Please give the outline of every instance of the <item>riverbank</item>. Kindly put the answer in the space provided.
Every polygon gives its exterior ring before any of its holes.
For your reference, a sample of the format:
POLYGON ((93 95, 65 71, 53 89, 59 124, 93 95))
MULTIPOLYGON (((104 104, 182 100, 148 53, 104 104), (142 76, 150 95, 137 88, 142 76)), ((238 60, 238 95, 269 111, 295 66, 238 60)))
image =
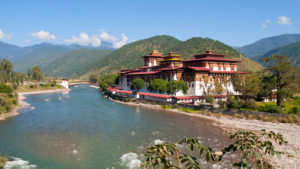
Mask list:
POLYGON ((190 116, 198 118, 208 119, 213 121, 213 125, 220 127, 226 132, 241 130, 239 129, 254 131, 259 131, 265 129, 268 131, 272 131, 283 134, 283 135, 288 142, 288 145, 279 146, 275 145, 278 151, 285 151, 294 157, 289 157, 286 155, 284 155, 280 158, 275 157, 277 156, 268 157, 268 160, 273 164, 275 168, 286 169, 292 169, 300 167, 300 135, 299 137, 300 130, 300 126, 298 125, 286 123, 281 123, 265 122, 257 120, 249 120, 233 118, 228 116, 229 117, 220 116, 222 117, 213 116, 208 113, 207 115, 203 114, 189 113, 175 109, 164 109, 159 105, 155 105, 140 103, 139 104, 131 102, 124 102, 116 100, 110 99, 115 102, 132 106, 138 106, 150 108, 155 109, 159 109, 190 116))
POLYGON ((11 117, 15 116, 19 114, 18 111, 19 110, 30 106, 31 105, 24 101, 26 98, 25 94, 26 95, 31 94, 41 94, 46 93, 63 92, 68 92, 72 89, 62 88, 58 88, 60 89, 44 90, 33 91, 25 92, 17 92, 18 101, 18 105, 12 108, 8 113, 4 113, 0 114, 0 120, 4 120, 10 117, 11 117))

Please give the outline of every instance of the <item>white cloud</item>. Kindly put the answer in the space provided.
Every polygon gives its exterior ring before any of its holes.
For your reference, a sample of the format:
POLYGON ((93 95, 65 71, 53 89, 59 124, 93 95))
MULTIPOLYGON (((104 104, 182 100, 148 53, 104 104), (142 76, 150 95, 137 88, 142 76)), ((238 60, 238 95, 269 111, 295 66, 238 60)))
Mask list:
POLYGON ((97 36, 93 35, 90 38, 89 35, 83 32, 81 33, 80 33, 79 37, 72 36, 72 38, 70 39, 65 39, 66 44, 67 43, 76 44, 84 46, 92 45, 93 47, 97 47, 101 45, 101 41, 97 36))
POLYGON ((5 34, 0 28, 0 40, 10 40, 12 36, 12 34, 5 34))
POLYGON ((31 36, 38 39, 43 40, 55 40, 57 39, 56 36, 53 35, 48 32, 47 32, 43 30, 42 30, 38 32, 35 32, 31 33, 31 36))
POLYGON ((278 19, 277 23, 279 24, 288 25, 292 25, 293 23, 289 20, 291 19, 285 16, 279 16, 278 19))
POLYGON ((103 30, 100 30, 101 34, 99 35, 93 35, 89 36, 89 35, 83 32, 77 37, 73 35, 71 39, 65 39, 66 44, 67 43, 76 44, 84 46, 88 46, 90 45, 94 47, 99 47, 102 43, 103 42, 107 42, 111 44, 111 47, 115 48, 119 48, 126 44, 128 42, 128 38, 125 34, 121 34, 121 40, 116 37, 109 34, 103 30))
POLYGON ((262 28, 266 29, 271 23, 271 20, 268 19, 266 20, 262 23, 262 28))

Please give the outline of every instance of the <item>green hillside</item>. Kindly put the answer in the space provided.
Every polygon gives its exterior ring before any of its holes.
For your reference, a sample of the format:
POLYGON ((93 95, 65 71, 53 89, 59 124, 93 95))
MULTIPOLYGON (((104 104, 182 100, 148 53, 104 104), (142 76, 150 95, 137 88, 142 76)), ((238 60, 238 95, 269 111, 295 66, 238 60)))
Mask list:
MULTIPOLYGON (((181 41, 175 38, 170 36, 163 35, 161 36, 157 36, 147 39, 137 41, 126 45, 119 49, 114 51, 104 58, 92 72, 103 73, 115 73, 122 69, 134 68, 139 67, 143 65, 143 61, 140 57, 149 53, 152 49, 157 49, 164 54, 166 54, 171 51, 181 55, 183 59, 192 59, 194 54, 204 53, 208 49, 212 49, 216 53, 220 53, 227 54, 231 58, 235 58, 239 59, 243 61, 240 66, 240 70, 245 71, 253 71, 262 69, 263 67, 259 64, 243 56, 238 52, 231 47, 222 43, 221 42, 206 38, 192 38, 186 41, 181 41)), ((83 77, 87 78, 88 74, 83 77)))
POLYGON ((50 62, 58 58, 68 51, 70 51, 71 50, 65 47, 53 45, 46 45, 48 46, 44 46, 40 47, 35 50, 17 58, 17 59, 13 61, 14 67, 14 71, 23 72, 27 72, 28 69, 32 67, 37 65, 41 66, 42 69, 50 62))
POLYGON ((241 47, 236 48, 236 50, 240 52, 244 55, 250 58, 254 58, 253 57, 258 55, 262 55, 267 52, 275 48, 293 43, 299 41, 300 41, 300 34, 285 34, 283 35, 275 36, 262 39, 251 44, 241 47))
POLYGON ((77 50, 71 51, 54 60, 53 61, 48 63, 44 66, 43 71, 48 75, 54 76, 71 77, 71 76, 76 77, 80 76, 86 73, 92 69, 98 66, 102 59, 110 53, 111 53, 111 50, 103 50, 83 49, 79 49, 77 50))
POLYGON ((271 55, 275 54, 279 54, 288 56, 291 60, 295 62, 295 65, 300 67, 300 42, 297 42, 284 46, 276 48, 268 52, 263 55, 260 55, 254 58, 259 62, 262 63, 262 58, 271 56, 271 55))

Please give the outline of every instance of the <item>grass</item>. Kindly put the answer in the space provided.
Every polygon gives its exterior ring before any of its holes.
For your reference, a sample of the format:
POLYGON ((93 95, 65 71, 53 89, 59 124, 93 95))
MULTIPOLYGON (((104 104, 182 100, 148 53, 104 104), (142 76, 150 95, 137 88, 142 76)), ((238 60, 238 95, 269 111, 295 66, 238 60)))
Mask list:
POLYGON ((8 160, 6 156, 5 154, 5 156, 1 155, 1 152, 0 154, 0 168, 4 168, 5 165, 8 160))
POLYGON ((49 90, 59 89, 64 88, 63 86, 59 85, 52 86, 50 85, 27 85, 23 86, 18 86, 18 88, 14 91, 19 92, 30 92, 34 91, 49 90))

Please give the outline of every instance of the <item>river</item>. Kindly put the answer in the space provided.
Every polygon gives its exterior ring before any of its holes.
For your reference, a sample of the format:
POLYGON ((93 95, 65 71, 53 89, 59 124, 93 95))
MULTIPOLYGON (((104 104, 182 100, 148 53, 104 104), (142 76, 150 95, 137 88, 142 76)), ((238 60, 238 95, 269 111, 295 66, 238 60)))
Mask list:
MULTIPOLYGON (((77 87, 73 87, 71 92, 67 93, 55 93, 32 95, 27 95, 25 101, 32 105, 30 107, 19 111, 20 115, 8 119, 0 122, 0 152, 7 155, 11 160, 6 168, 20 168, 20 166, 29 168, 68 169, 91 169, 122 168, 134 167, 138 160, 134 159, 134 155, 140 156, 145 151, 145 147, 160 141, 174 142, 189 136, 198 137, 201 142, 215 148, 220 148, 229 142, 227 136, 223 133, 222 129, 211 124, 212 122, 204 119, 187 116, 170 112, 130 106, 119 104, 102 97, 97 89, 91 88, 86 85, 81 85, 77 87)), ((213 168, 219 168, 215 164, 213 168)))

